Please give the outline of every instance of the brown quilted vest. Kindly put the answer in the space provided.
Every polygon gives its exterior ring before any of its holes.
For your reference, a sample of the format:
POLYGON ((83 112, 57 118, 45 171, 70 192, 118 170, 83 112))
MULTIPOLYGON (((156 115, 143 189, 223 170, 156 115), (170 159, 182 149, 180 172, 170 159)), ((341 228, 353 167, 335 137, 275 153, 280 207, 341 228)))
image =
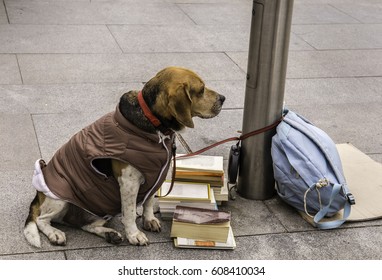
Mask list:
POLYGON ((42 169, 46 183, 54 194, 64 200, 80 207, 98 216, 115 215, 121 212, 121 202, 119 184, 113 176, 104 174, 93 165, 96 159, 117 159, 132 165, 143 174, 145 181, 141 186, 137 198, 137 203, 141 202, 147 197, 152 195, 158 190, 165 179, 168 171, 172 154, 172 144, 175 136, 171 132, 170 139, 164 139, 168 152, 160 140, 157 134, 148 133, 138 128, 125 119, 120 112, 118 106, 116 111, 109 113, 76 134, 64 145, 57 151, 46 167, 42 169))

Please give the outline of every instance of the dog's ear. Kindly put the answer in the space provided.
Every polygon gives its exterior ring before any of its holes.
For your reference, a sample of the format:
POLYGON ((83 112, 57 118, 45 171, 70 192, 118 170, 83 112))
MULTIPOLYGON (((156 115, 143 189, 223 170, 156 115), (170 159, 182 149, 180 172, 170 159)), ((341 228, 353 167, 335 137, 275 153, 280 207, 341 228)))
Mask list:
POLYGON ((192 100, 189 91, 189 87, 187 83, 184 83, 174 88, 169 90, 169 109, 171 113, 177 120, 179 122, 189 128, 194 128, 194 123, 193 123, 191 110, 192 100))

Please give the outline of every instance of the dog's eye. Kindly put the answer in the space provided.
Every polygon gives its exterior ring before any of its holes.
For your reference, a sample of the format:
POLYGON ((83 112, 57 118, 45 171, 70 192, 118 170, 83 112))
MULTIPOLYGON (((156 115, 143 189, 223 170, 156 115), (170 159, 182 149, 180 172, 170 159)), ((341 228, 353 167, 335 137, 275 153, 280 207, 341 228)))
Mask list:
POLYGON ((205 90, 205 89, 206 88, 202 87, 199 92, 199 95, 203 95, 205 90))

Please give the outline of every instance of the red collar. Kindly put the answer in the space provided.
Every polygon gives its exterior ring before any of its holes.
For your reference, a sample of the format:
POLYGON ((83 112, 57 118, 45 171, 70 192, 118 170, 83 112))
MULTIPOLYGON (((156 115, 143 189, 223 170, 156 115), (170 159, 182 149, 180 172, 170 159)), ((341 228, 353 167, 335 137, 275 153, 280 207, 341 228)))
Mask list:
POLYGON ((139 91, 138 96, 137 96, 139 104, 142 109, 144 114, 146 117, 156 129, 158 129, 162 132, 168 132, 168 129, 164 129, 163 125, 162 124, 158 118, 154 115, 148 106, 143 97, 142 91, 139 91))

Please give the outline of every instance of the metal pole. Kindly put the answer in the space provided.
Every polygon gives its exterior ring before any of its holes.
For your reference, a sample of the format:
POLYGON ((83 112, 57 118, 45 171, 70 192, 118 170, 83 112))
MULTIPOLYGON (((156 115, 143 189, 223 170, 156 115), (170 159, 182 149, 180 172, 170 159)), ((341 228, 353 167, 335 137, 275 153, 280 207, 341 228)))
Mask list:
MULTIPOLYGON (((283 106, 286 72, 293 4, 293 0, 254 0, 253 5, 249 50, 246 89, 242 130, 243 134, 270 125, 281 117, 283 106)), ((241 196, 251 199, 263 200, 270 198, 275 194, 271 152, 271 138, 275 133, 275 129, 246 139, 242 143, 240 159, 240 167, 237 191, 241 196)))

